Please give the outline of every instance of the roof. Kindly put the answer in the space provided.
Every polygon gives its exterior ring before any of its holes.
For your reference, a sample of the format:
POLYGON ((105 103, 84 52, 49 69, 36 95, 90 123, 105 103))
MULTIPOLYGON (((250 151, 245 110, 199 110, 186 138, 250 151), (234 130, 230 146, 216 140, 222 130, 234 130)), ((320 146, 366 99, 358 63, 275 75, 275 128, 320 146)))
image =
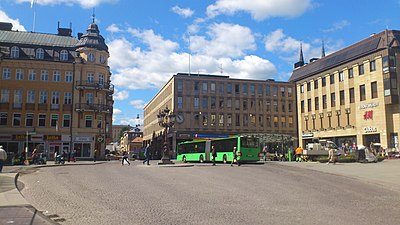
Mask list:
POLYGON ((72 37, 65 36, 61 36, 54 34, 48 34, 31 32, 19 31, 10 31, 0 30, 0 43, 10 43, 17 44, 36 45, 44 46, 65 47, 74 47, 78 41, 76 38, 72 37))
POLYGON ((290 76, 289 82, 295 82, 306 78, 327 70, 356 59, 380 50, 390 47, 399 47, 400 35, 400 31, 394 30, 386 30, 378 34, 375 34, 370 37, 334 53, 301 67, 294 70, 291 77, 290 76))

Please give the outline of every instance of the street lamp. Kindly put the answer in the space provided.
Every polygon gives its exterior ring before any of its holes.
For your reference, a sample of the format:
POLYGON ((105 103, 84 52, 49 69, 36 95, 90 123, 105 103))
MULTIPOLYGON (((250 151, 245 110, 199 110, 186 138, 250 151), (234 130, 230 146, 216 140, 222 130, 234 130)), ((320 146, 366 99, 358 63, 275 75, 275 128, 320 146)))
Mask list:
POLYGON ((173 127, 175 123, 175 119, 176 115, 166 107, 165 109, 161 110, 160 109, 158 114, 157 115, 159 127, 160 126, 164 128, 164 134, 163 155, 159 164, 173 164, 173 163, 170 159, 168 143, 167 138, 168 134, 168 130, 173 127))

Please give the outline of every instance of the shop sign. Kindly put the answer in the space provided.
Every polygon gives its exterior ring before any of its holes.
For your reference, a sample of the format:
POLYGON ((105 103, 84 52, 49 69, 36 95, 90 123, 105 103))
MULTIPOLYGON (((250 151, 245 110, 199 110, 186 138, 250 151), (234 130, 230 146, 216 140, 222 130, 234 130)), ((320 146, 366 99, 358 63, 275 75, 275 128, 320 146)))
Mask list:
POLYGON ((11 139, 12 139, 12 135, 0 135, 0 139, 8 139, 6 140, 11 139))
POLYGON ((25 135, 13 135, 12 138, 14 140, 26 140, 27 136, 25 135))
POLYGON ((306 134, 302 134, 302 137, 305 138, 309 138, 313 137, 314 134, 312 133, 308 133, 306 134))
POLYGON ((96 139, 98 141, 96 142, 102 143, 104 141, 104 137, 102 135, 98 135, 96 139))
POLYGON ((364 118, 364 120, 368 120, 371 119, 372 121, 373 117, 373 111, 371 110, 369 111, 365 111, 363 116, 364 118))
POLYGON ((378 107, 379 106, 379 102, 372 102, 374 103, 369 103, 360 105, 360 109, 364 109, 378 107))
POLYGON ((377 132, 377 128, 375 127, 365 127, 363 128, 365 133, 370 133, 377 132))
POLYGON ((93 138, 86 136, 77 136, 79 137, 75 137, 75 141, 78 142, 91 142, 91 139, 93 138))
POLYGON ((61 135, 44 135, 44 140, 51 141, 60 141, 61 139, 61 135))

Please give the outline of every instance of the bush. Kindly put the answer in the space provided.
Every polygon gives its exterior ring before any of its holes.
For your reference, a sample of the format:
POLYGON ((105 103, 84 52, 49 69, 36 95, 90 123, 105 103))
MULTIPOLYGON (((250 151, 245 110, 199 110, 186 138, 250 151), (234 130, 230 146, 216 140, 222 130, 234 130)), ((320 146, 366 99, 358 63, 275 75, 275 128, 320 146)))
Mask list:
POLYGON ((344 163, 351 163, 356 162, 356 156, 354 154, 350 154, 345 156, 343 155, 344 156, 340 156, 337 158, 337 162, 344 163))

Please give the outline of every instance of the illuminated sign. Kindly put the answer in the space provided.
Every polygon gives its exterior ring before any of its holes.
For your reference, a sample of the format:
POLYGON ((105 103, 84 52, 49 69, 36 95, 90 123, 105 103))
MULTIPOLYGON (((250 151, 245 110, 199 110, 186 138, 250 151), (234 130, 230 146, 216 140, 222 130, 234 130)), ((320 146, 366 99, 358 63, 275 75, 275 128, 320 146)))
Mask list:
POLYGON ((44 135, 44 140, 53 141, 57 140, 61 140, 61 135, 44 135))

